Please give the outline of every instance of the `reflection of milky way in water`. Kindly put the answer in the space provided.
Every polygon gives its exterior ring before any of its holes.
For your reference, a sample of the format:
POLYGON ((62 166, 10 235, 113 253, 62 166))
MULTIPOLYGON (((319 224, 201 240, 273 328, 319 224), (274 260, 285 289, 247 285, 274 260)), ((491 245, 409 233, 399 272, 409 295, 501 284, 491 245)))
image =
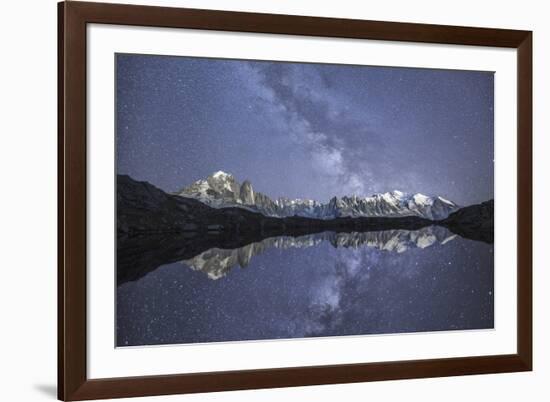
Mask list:
POLYGON ((493 246, 452 236, 444 229, 433 232, 426 228, 416 232, 399 231, 357 234, 363 237, 325 233, 293 239, 289 238, 267 239, 245 250, 210 250, 186 262, 164 265, 136 281, 123 284, 117 288, 117 344, 121 346, 288 338, 465 329, 493 328, 493 246), (215 260, 221 262, 217 269, 215 260))
POLYGON ((266 249, 275 247, 281 249, 314 247, 325 240, 335 247, 356 248, 365 246, 400 253, 404 252, 411 248, 425 248, 437 244, 444 244, 452 240, 457 236, 442 226, 429 226, 415 231, 403 230, 390 230, 374 232, 325 232, 294 237, 290 236, 282 236, 270 238, 235 249, 212 248, 192 258, 181 261, 192 269, 204 272, 212 279, 218 279, 224 276, 235 266, 246 267, 250 264, 251 259, 256 255, 265 252, 266 249))

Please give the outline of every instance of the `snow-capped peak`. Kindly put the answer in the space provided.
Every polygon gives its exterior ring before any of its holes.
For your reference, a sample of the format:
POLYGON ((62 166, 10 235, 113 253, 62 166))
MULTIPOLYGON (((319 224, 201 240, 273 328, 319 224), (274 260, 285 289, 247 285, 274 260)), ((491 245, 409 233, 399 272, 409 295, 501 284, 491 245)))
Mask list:
POLYGON ((211 175, 205 180, 200 180, 185 188, 176 194, 185 197, 198 199, 206 204, 216 208, 229 207, 240 207, 259 212, 265 215, 278 217, 299 216, 320 219, 332 219, 340 217, 392 217, 417 216, 433 220, 445 219, 451 213, 458 209, 457 205, 441 197, 432 197, 419 193, 412 195, 396 190, 367 197, 360 197, 356 195, 340 197, 334 197, 328 202, 324 204, 311 199, 292 199, 281 197, 274 200, 264 194, 254 191, 252 184, 247 180, 241 184, 235 180, 233 175, 220 170, 211 175))
POLYGON ((433 201, 432 198, 420 193, 418 193, 413 196, 413 199, 416 204, 423 205, 431 205, 433 201))
POLYGON ((396 198, 402 198, 405 194, 404 192, 397 190, 393 190, 392 193, 396 198))
MULTIPOLYGON (((389 203, 393 204, 396 200, 396 199, 392 194, 392 193, 387 192, 382 194, 381 195, 382 200, 388 203, 389 203)), ((373 196, 376 198, 376 195, 373 196)))
POLYGON ((213 174, 212 173, 212 177, 217 178, 221 178, 234 177, 230 174, 225 172, 220 170, 221 171, 218 171, 213 174))

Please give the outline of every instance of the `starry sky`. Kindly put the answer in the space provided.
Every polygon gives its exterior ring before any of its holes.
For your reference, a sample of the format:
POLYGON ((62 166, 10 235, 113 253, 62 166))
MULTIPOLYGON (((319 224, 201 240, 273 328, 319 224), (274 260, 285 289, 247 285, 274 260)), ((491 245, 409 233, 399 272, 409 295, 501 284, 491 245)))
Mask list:
POLYGON ((117 174, 128 174, 138 180, 145 180, 166 191, 175 191, 220 170, 233 174, 239 182, 250 179, 255 189, 272 197, 309 198, 324 202, 334 196, 353 195, 364 196, 392 190, 442 196, 464 206, 493 198, 494 74, 487 72, 357 66, 117 54, 116 59, 116 108, 117 174))

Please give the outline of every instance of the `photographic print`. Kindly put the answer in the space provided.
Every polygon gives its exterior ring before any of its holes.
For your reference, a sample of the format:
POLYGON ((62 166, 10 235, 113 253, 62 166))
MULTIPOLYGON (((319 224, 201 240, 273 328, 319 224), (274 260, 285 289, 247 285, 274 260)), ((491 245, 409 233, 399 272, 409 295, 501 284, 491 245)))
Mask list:
POLYGON ((494 72, 205 58, 158 55, 119 54, 115 56, 116 80, 116 347, 201 343, 494 329, 493 185, 494 171, 494 72))

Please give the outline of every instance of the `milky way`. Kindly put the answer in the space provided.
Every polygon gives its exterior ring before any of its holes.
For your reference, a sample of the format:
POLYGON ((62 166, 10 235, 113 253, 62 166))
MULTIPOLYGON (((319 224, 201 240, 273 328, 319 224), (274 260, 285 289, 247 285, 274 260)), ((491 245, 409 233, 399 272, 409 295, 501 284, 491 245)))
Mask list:
POLYGON ((174 191, 218 170, 230 172, 239 180, 249 179, 256 189, 272 197, 312 198, 323 202, 334 196, 363 195, 394 190, 441 195, 464 206, 493 198, 493 149, 494 77, 492 72, 483 72, 251 61, 119 54, 116 58, 117 171, 139 180, 145 180, 167 191, 174 191))

